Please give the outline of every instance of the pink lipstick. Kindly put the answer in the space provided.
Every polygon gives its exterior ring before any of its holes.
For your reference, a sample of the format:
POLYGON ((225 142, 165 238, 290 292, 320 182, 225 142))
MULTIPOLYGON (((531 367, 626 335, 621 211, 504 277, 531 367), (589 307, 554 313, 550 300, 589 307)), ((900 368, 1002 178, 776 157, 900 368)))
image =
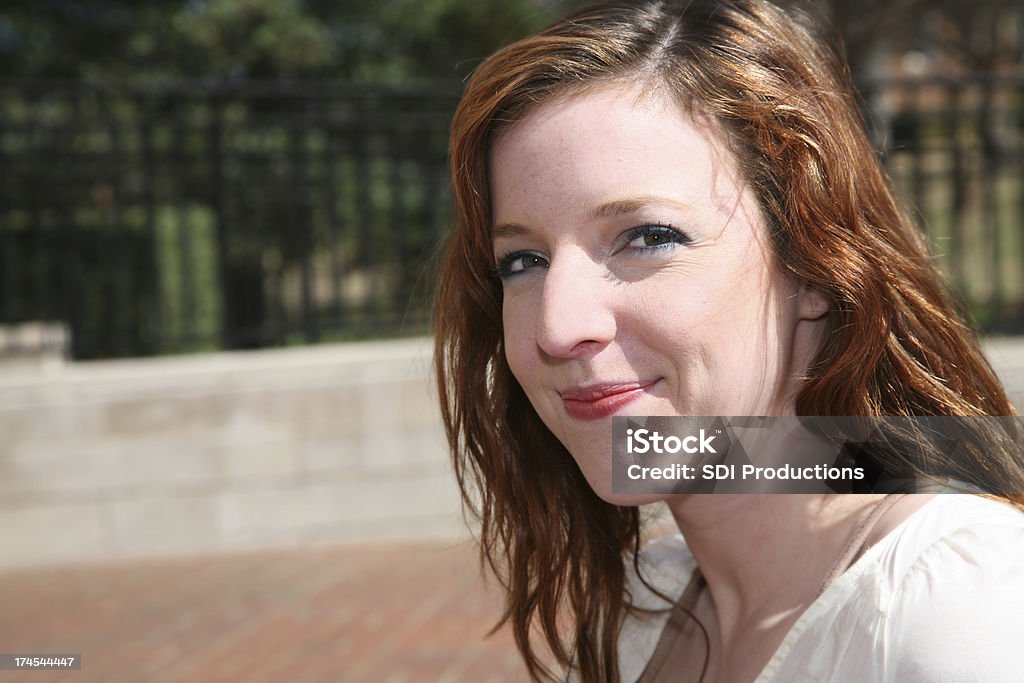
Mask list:
POLYGON ((572 388, 560 393, 567 413, 574 418, 582 420, 595 420, 611 416, 643 394, 647 388, 654 384, 656 381, 603 384, 572 388))

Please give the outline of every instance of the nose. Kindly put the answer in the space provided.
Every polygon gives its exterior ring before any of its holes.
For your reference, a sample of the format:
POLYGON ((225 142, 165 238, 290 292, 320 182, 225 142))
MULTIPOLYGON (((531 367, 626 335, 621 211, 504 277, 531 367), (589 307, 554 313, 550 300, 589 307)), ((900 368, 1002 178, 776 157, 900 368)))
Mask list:
POLYGON ((552 357, 565 358, 587 357, 596 353, 614 339, 616 332, 616 319, 610 298, 610 285, 603 267, 589 258, 585 253, 571 253, 552 259, 544 280, 537 334, 538 344, 542 351, 552 357))

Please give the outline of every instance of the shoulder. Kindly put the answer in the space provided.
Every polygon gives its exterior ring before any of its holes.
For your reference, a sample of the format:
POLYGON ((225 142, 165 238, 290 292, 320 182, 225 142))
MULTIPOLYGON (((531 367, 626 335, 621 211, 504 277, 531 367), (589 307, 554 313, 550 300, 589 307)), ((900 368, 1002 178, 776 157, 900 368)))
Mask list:
POLYGON ((879 607, 885 618, 894 680, 1019 680, 1021 662, 1020 643, 1024 641, 1024 513, 1006 504, 971 495, 940 495, 916 515, 882 555, 880 566, 885 570, 881 581, 879 607))
POLYGON ((631 607, 623 623, 618 642, 620 672, 622 681, 636 681, 653 653, 668 618, 669 610, 682 593, 696 567, 696 562, 681 535, 676 534, 657 539, 647 544, 635 558, 631 556, 627 558, 627 600, 631 607))
POLYGON ((942 494, 925 504, 869 550, 812 604, 792 629, 759 681, 815 680, 820 681, 868 680, 897 682, 964 681, 1020 681, 1021 644, 1024 640, 1024 513, 1008 505, 972 495, 942 494), (850 671, 860 672, 851 679, 850 671))
POLYGON ((883 544, 878 563, 890 590, 900 592, 927 586, 930 591, 943 592, 953 584, 987 584, 995 577, 1007 572, 1014 574, 1024 572, 1019 562, 1024 556, 1024 512, 1005 503, 970 494, 944 494, 937 497, 908 519, 894 533, 891 542, 883 544))
POLYGON ((627 587, 631 604, 641 609, 650 610, 668 609, 679 596, 696 567, 696 562, 680 533, 656 539, 646 544, 635 558, 631 556, 627 558, 627 587), (672 601, 665 601, 666 595, 672 601))
MULTIPOLYGON (((653 540, 645 545, 638 554, 626 557, 626 593, 628 609, 621 628, 617 645, 621 680, 634 681, 638 679, 656 647, 672 606, 681 594, 697 564, 681 535, 676 534, 653 540)), ((571 669, 567 677, 568 683, 579 683, 578 673, 571 669)))

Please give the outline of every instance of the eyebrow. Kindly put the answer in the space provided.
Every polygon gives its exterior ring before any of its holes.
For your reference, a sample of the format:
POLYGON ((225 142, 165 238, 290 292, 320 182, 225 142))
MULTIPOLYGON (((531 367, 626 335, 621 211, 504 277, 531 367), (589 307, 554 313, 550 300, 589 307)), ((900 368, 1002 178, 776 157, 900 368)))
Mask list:
MULTIPOLYGON (((638 196, 609 201, 601 204, 594 208, 590 213, 591 218, 596 219, 607 218, 633 214, 652 206, 665 207, 677 210, 688 210, 693 208, 689 205, 669 198, 657 196, 638 196)), ((529 234, 533 232, 527 227, 517 223, 503 223, 493 227, 491 233, 491 239, 511 238, 529 234)))
POLYGON ((657 196, 637 196, 606 202, 596 207, 590 214, 595 218, 608 218, 636 213, 650 206, 657 206, 680 210, 686 210, 692 208, 686 204, 673 199, 657 196))
POLYGON ((492 228, 491 235, 492 240, 502 238, 511 238, 528 234, 531 232, 527 227, 517 223, 503 223, 492 228))

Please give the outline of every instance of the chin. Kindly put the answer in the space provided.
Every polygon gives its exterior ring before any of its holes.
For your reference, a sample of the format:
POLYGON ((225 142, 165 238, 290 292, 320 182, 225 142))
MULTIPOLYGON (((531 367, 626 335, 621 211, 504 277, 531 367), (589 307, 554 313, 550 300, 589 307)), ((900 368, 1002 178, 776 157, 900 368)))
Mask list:
POLYGON ((647 505, 667 500, 668 494, 616 494, 609 492, 605 494, 595 491, 601 499, 608 503, 618 506, 625 507, 638 507, 643 505, 647 505))
POLYGON ((602 475, 602 480, 598 482, 590 477, 586 477, 589 486, 599 498, 610 504, 625 507, 635 507, 659 502, 668 498, 670 494, 658 493, 615 493, 612 488, 610 472, 602 475))

